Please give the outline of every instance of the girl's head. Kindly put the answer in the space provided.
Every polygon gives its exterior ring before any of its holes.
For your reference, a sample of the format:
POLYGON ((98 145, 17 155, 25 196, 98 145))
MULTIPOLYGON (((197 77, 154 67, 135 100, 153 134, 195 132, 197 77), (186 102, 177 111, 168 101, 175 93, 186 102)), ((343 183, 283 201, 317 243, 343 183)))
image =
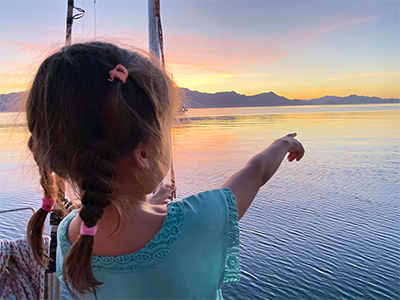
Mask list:
MULTIPOLYGON (((169 131, 172 125, 173 116, 179 105, 179 99, 177 91, 169 77, 148 59, 137 53, 122 49, 112 44, 93 42, 68 46, 47 58, 40 67, 33 83, 27 103, 27 114, 28 126, 31 133, 28 145, 39 168, 44 193, 46 198, 57 198, 60 184, 56 177, 69 181, 81 191, 82 208, 79 215, 87 227, 94 227, 102 215, 105 208, 116 200, 111 197, 113 191, 118 162, 135 152, 138 148, 145 147, 153 163, 151 168, 155 182, 166 174, 170 159, 169 144, 169 131), (110 82, 110 72, 118 65, 122 65, 129 73, 125 83, 116 78, 110 82)), ((82 234, 66 256, 64 271, 66 281, 81 294, 92 290, 99 284, 91 273, 90 260, 93 237, 82 234)), ((38 260, 42 262, 41 245, 41 230, 46 213, 39 211, 28 224, 28 237, 38 260)))

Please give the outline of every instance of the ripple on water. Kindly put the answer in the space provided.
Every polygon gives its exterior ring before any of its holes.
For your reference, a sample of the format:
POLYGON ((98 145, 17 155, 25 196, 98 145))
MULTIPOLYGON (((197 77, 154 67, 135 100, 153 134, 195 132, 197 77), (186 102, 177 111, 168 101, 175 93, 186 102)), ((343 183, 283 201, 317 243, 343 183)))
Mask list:
MULTIPOLYGON (((260 191, 250 209, 240 222, 241 236, 242 278, 239 284, 224 287, 225 300, 248 299, 295 300, 345 299, 364 300, 399 299, 400 261, 400 224, 398 138, 398 115, 382 113, 348 114, 339 113, 280 115, 269 115, 265 117, 243 116, 232 118, 206 118, 186 124, 177 134, 174 161, 179 198, 209 189, 218 188, 229 176, 242 167, 248 158, 274 138, 296 129, 305 143, 307 153, 301 163, 289 163, 284 161, 279 171, 260 191)), ((12 162, 14 153, 0 151, 0 209, 13 208, 17 205, 39 207, 41 197, 37 178, 34 174, 23 177, 20 163, 12 162)), ((29 211, 4 218, 0 215, 0 233, 15 238, 25 233, 29 211)))

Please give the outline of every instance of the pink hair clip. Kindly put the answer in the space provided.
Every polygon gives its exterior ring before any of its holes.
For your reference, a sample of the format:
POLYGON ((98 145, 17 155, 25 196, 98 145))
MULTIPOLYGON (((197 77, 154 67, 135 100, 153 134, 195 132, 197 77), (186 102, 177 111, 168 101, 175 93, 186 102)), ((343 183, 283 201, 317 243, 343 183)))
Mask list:
POLYGON ((83 235, 95 236, 97 232, 98 228, 98 225, 96 225, 92 227, 87 227, 82 221, 81 227, 80 234, 83 235))
POLYGON ((41 208, 46 211, 49 212, 53 209, 54 203, 55 205, 56 199, 54 198, 49 198, 43 197, 42 200, 42 204, 41 208))
POLYGON ((119 79, 124 85, 126 82, 126 80, 129 74, 128 70, 122 65, 121 64, 117 64, 116 67, 109 72, 110 76, 109 81, 113 81, 115 78, 119 79))

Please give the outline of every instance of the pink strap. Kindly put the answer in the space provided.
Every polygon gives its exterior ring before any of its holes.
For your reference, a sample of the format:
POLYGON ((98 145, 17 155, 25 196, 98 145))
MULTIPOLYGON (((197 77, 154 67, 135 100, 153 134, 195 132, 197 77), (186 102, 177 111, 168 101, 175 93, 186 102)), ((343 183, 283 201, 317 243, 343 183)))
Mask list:
POLYGON ((54 198, 49 198, 43 197, 42 200, 42 204, 41 208, 46 211, 49 212, 53 209, 54 203, 55 205, 56 199, 54 198))
POLYGON ((116 67, 109 72, 110 76, 109 81, 113 81, 115 77, 116 78, 119 79, 124 85, 126 82, 127 76, 128 78, 129 73, 125 67, 123 65, 119 64, 116 67))
POLYGON ((98 228, 98 225, 96 225, 92 227, 87 227, 82 221, 81 227, 80 234, 83 235, 95 236, 97 232, 98 228))

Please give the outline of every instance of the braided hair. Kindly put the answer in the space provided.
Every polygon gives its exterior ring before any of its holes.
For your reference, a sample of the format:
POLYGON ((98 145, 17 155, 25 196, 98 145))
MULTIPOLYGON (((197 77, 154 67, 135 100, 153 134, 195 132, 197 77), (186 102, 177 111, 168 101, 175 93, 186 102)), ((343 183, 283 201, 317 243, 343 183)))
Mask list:
MULTIPOLYGON (((112 44, 97 42, 69 45, 47 58, 40 67, 31 88, 27 104, 27 117, 29 130, 31 134, 28 145, 40 170, 42 186, 46 197, 56 197, 59 190, 56 178, 68 181, 80 191, 81 202, 80 217, 87 228, 93 228, 101 218, 106 207, 114 203, 112 197, 117 158, 122 158, 133 151, 144 141, 151 141, 157 144, 169 138, 163 127, 168 122, 172 122, 173 116, 179 105, 179 97, 178 92, 169 77, 147 58, 138 53, 122 49, 112 44), (109 81, 109 72, 118 64, 123 65, 129 73, 125 84, 119 80, 109 81)), ((76 296, 96 291, 96 287, 102 284, 92 275, 91 260, 94 236, 81 234, 72 246, 65 257, 63 271, 64 279, 71 293, 76 296)), ((42 214, 40 218, 33 216, 28 226, 28 235, 35 257, 40 263, 43 259, 41 233, 46 215, 42 214)), ((161 152, 163 147, 155 147, 160 161, 170 159, 161 152)))

